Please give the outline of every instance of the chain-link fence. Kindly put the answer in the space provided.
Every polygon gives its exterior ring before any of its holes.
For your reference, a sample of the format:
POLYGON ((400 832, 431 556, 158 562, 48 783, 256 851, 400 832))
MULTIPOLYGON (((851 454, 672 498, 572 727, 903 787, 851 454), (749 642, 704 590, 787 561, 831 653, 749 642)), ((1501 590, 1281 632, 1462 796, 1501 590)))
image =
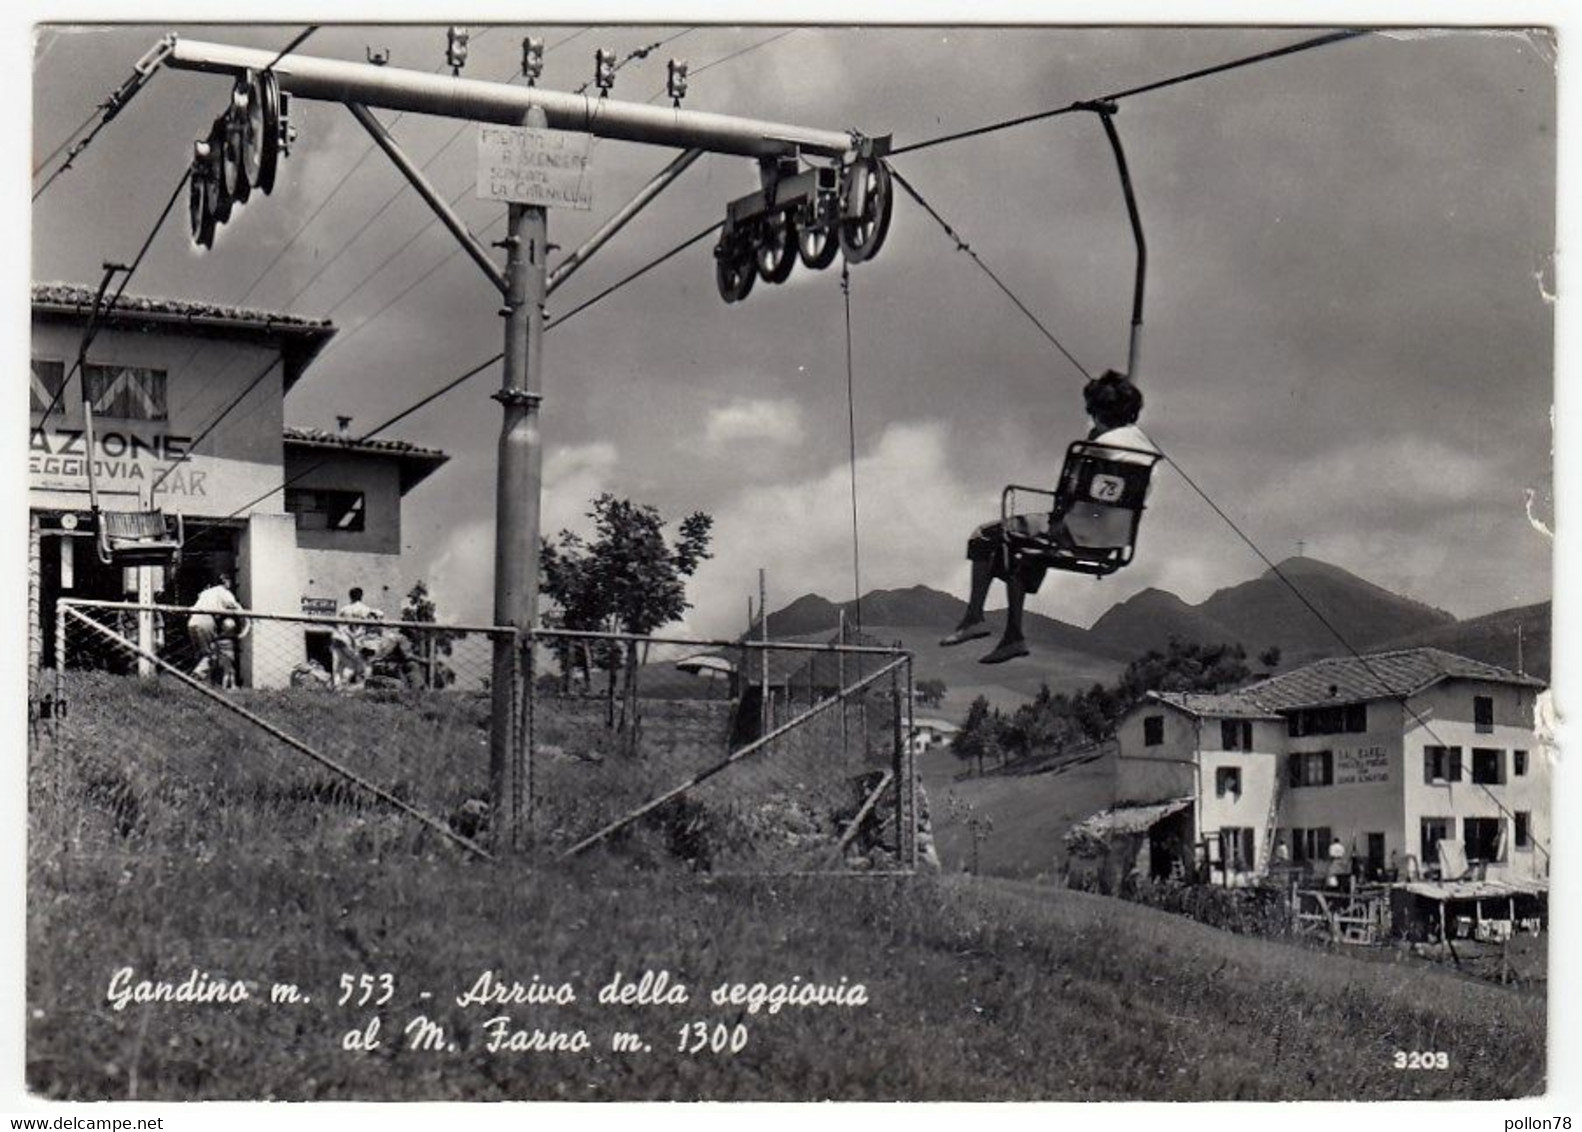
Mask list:
POLYGON ((35 833, 57 839, 68 852, 125 851, 134 836, 171 851, 244 849, 252 831, 332 852, 339 845, 380 855, 447 841, 474 852, 526 849, 559 856, 612 850, 640 862, 672 861, 705 871, 908 871, 916 861, 919 826, 911 751, 911 662, 904 650, 875 643, 714 642, 549 630, 524 635, 510 629, 267 614, 65 599, 57 607, 53 670, 41 682, 32 749, 35 833))
POLYGON ((916 824, 911 752, 911 660, 902 649, 868 641, 815 643, 714 641, 546 630, 535 633, 524 666, 531 678, 528 712, 535 833, 568 854, 615 844, 634 854, 669 857, 712 871, 772 872, 911 869, 916 858, 916 824))
POLYGON ((472 843, 483 828, 489 786, 491 695, 497 640, 509 667, 517 659, 510 630, 268 614, 233 610, 198 613, 179 607, 67 600, 57 606, 54 673, 42 685, 53 698, 49 735, 54 757, 39 761, 57 834, 71 851, 103 850, 136 833, 176 851, 228 844, 243 848, 250 829, 266 823, 272 837, 300 833, 301 843, 325 847, 346 840, 375 854, 432 840, 472 843))

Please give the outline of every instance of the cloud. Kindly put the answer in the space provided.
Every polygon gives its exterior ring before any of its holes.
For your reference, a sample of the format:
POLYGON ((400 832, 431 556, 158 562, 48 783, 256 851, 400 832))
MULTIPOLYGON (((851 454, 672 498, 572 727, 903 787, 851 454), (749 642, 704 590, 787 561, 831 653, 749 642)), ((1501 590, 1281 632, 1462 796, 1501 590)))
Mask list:
MULTIPOLYGON (((838 600, 852 593, 852 513, 848 464, 839 461, 809 478, 746 487, 715 510, 714 558, 705 562, 687 589, 695 607, 687 622, 692 629, 713 635, 741 629, 744 594, 756 592, 758 567, 767 569, 770 608, 777 608, 810 591, 838 600)), ((951 464, 947 428, 942 422, 890 423, 857 463, 858 503, 863 590, 924 584, 962 591, 965 583, 964 542, 972 527, 986 520, 991 501, 964 483, 951 464)))
MULTIPOLYGON (((494 565, 494 516, 487 516, 451 526, 439 553, 421 573, 430 583, 442 620, 487 624, 492 616, 494 565)), ((584 530, 587 524, 585 513, 590 500, 604 489, 618 462, 618 451, 613 444, 598 442, 550 449, 545 458, 541 531, 550 538, 563 529, 584 530)))
POLYGON ((540 527, 547 538, 567 529, 583 533, 588 525, 586 514, 590 501, 608 488, 610 480, 618 465, 618 451, 612 443, 594 442, 586 444, 558 447, 548 452, 544 466, 543 512, 540 527))
POLYGON ((705 437, 708 444, 715 448, 743 442, 770 442, 788 446, 800 443, 804 435, 801 407, 791 399, 743 398, 709 412, 705 426, 705 437))
POLYGON ((1398 522, 1411 527, 1424 512, 1471 506, 1498 495, 1499 468, 1496 462, 1435 438, 1408 435, 1395 438, 1388 443, 1366 442, 1339 446, 1306 459, 1283 463, 1276 461, 1259 471, 1259 485, 1251 497, 1252 509, 1273 511, 1299 504, 1309 519, 1328 526, 1398 522))

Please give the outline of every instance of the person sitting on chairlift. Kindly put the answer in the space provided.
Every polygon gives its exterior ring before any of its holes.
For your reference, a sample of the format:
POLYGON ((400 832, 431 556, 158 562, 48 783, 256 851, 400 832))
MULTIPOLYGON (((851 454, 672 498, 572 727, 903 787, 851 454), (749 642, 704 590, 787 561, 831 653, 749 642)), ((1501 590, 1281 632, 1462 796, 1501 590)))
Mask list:
MULTIPOLYGON (((1023 609, 1027 593, 1037 593, 1048 567, 1046 563, 1020 558, 1007 550, 1007 534, 1038 537, 1059 536, 1063 530, 1051 530, 1049 513, 1012 516, 1010 533, 1006 523, 997 521, 978 527, 967 543, 967 555, 972 567, 970 596, 967 610, 957 628, 939 643, 952 646, 991 635, 985 622, 984 605, 994 579, 1005 583, 1007 595, 1007 620, 1001 641, 979 662, 996 665, 1029 654, 1023 630, 1023 609)), ((1139 451, 1137 455, 1117 450, 1113 458, 1121 462, 1146 462, 1141 453, 1158 453, 1156 448, 1136 424, 1143 406, 1143 394, 1126 376, 1112 370, 1089 382, 1084 390, 1085 408, 1093 423, 1087 439, 1092 443, 1139 451)))

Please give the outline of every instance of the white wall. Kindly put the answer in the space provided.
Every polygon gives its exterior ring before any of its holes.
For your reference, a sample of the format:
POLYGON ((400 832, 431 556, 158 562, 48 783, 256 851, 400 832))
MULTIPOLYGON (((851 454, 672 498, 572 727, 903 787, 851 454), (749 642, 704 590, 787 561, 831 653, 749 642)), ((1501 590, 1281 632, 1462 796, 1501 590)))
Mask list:
POLYGON ((1405 857, 1411 840, 1403 830, 1402 803, 1402 707, 1397 701, 1378 700, 1367 703, 1367 732, 1284 738, 1286 755, 1280 759, 1280 772, 1285 775, 1289 753, 1329 750, 1334 753, 1335 783, 1328 786, 1285 787, 1280 829, 1328 827, 1353 855, 1366 856, 1368 833, 1384 833, 1386 865, 1393 851, 1405 857))
POLYGON ((1453 836, 1460 841, 1462 817, 1494 818, 1503 821, 1507 838, 1506 867, 1513 873, 1526 876, 1548 876, 1548 857, 1540 848, 1515 849, 1511 812, 1530 812, 1532 837, 1547 850, 1551 842, 1550 771, 1532 724, 1536 689, 1487 682, 1447 681, 1411 699, 1405 717, 1404 828, 1413 853, 1418 855, 1422 817, 1448 817, 1455 820, 1453 836), (1462 781, 1450 783, 1425 782, 1423 749, 1431 745, 1462 747, 1462 781), (1473 747, 1500 749, 1505 783, 1486 786, 1471 782, 1473 747), (1473 721, 1473 696, 1488 696, 1495 700, 1493 733, 1478 733, 1473 721), (1527 750, 1527 775, 1514 777, 1511 751, 1527 750))
POLYGON ((1155 802, 1190 796, 1197 793, 1196 755, 1198 735, 1195 717, 1176 708, 1156 703, 1138 706, 1123 719, 1117 729, 1118 754, 1116 764, 1115 803, 1155 802), (1158 716, 1164 720, 1164 742, 1150 747, 1144 743, 1144 720, 1158 716))
MULTIPOLYGON (((163 482, 157 501, 165 508, 195 517, 217 518, 235 512, 282 483, 283 374, 278 366, 200 444, 191 444, 279 353, 262 345, 182 334, 105 329, 95 338, 90 361, 167 370, 167 420, 120 420, 95 414, 98 465, 96 476, 105 510, 137 509, 136 491, 145 491, 175 462, 177 468, 163 482), (192 458, 184 463, 159 457, 164 451, 184 452, 191 448, 192 458), (132 437, 146 447, 129 448, 132 437)), ((30 437, 29 502, 32 508, 87 509, 88 501, 83 449, 80 375, 73 377, 59 407, 49 417, 43 437, 30 437)), ((76 355, 82 326, 53 320, 34 321, 31 350, 33 358, 63 361, 68 372, 76 355)), ((278 491, 252 508, 270 514, 284 511, 283 498, 278 491)))

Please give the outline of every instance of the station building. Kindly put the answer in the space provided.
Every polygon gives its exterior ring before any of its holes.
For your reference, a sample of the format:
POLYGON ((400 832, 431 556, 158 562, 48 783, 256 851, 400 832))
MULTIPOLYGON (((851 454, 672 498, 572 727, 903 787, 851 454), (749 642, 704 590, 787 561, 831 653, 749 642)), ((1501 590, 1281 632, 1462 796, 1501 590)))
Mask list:
POLYGON ((1319 661, 1228 694, 1151 693, 1119 721, 1115 805, 1100 825, 1140 814, 1150 833, 1136 867, 1160 875, 1193 847, 1217 883, 1245 884, 1285 856, 1295 865, 1326 861, 1335 838, 1361 874, 1394 879, 1437 875, 1441 841, 1459 848, 1469 865, 1489 877, 1547 879, 1550 826, 1550 762, 1534 728, 1544 683, 1534 678, 1430 647, 1319 661))
MULTIPOLYGON (((401 500, 449 459, 443 452, 396 440, 357 440, 343 417, 335 431, 286 427, 285 400, 335 334, 333 324, 300 316, 124 294, 96 334, 80 376, 94 405, 95 451, 87 453, 79 377, 61 394, 61 383, 72 370, 96 295, 89 287, 44 283, 32 289, 31 394, 29 469, 30 659, 32 670, 55 665, 54 608, 59 597, 147 601, 186 606, 221 571, 234 575, 238 599, 250 609, 275 613, 333 613, 351 586, 362 586, 369 602, 394 616, 416 576, 402 565, 401 500), (103 510, 145 510, 154 484, 153 506, 182 516, 186 543, 177 569, 124 570, 101 563, 96 552, 86 467, 90 458, 103 510)), ((258 633, 244 640, 243 676, 259 687, 283 682, 297 663, 328 648, 327 641, 299 626, 270 625, 269 632, 292 639, 267 641, 258 633)))

